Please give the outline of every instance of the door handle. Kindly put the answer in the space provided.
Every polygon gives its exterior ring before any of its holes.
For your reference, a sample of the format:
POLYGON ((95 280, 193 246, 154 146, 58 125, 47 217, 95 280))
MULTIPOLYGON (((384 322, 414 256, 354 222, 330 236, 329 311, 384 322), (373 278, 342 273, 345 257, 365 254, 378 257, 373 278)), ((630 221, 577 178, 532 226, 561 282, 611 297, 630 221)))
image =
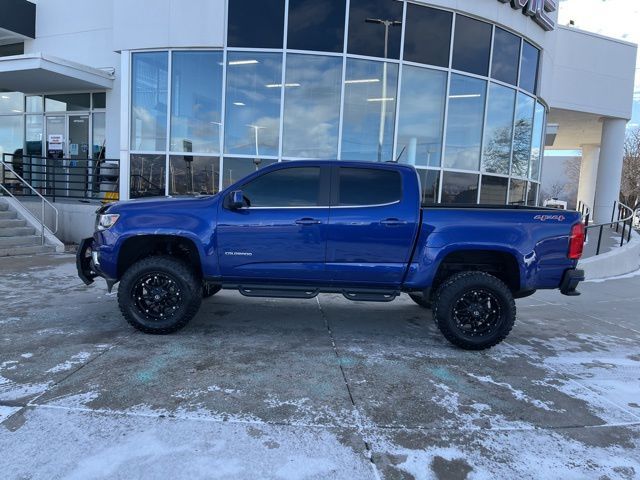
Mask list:
POLYGON ((320 220, 312 218, 303 218, 295 221, 295 224, 304 226, 309 225, 314 225, 319 224, 322 222, 320 220))
POLYGON ((388 218, 382 221, 379 223, 385 226, 396 226, 405 225, 409 222, 394 218, 388 218))

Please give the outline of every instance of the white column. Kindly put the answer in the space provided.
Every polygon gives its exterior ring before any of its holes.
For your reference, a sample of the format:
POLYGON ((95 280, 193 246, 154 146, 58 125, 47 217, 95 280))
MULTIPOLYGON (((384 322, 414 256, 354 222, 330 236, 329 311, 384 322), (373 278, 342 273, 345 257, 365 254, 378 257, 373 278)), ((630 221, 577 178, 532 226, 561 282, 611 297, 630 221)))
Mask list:
POLYGON ((130 195, 130 160, 129 151, 130 129, 130 60, 131 56, 129 51, 121 51, 121 57, 120 80, 120 100, 121 104, 120 111, 120 165, 119 188, 119 196, 120 200, 128 200, 130 195))
POLYGON ((614 202, 619 199, 624 151, 626 120, 614 118, 605 118, 603 122, 600 157, 598 167, 594 207, 594 213, 595 221, 601 223, 610 220, 614 202))
POLYGON ((598 168, 600 152, 600 145, 582 145, 582 156, 578 192, 578 201, 586 204, 589 208, 593 208, 595 198, 596 184, 598 173, 598 168))

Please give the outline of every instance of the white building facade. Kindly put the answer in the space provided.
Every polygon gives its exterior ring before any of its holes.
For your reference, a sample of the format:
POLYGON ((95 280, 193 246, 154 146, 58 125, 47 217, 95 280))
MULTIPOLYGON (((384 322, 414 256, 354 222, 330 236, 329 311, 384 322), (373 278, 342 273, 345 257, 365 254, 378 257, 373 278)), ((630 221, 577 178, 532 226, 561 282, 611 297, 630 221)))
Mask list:
POLYGON ((24 0, 2 0, 13 19, 0 27, 0 151, 46 157, 51 154, 51 135, 62 135, 64 158, 120 159, 120 179, 117 188, 122 199, 146 196, 215 193, 253 170, 274 162, 313 158, 413 163, 420 173, 424 203, 539 204, 539 188, 544 148, 584 149, 579 199, 594 208, 596 219, 606 220, 618 198, 626 123, 631 117, 636 51, 634 45, 557 25, 556 0, 440 0, 418 1, 378 0, 45 0, 32 4, 24 0), (29 32, 30 14, 36 27, 29 32))

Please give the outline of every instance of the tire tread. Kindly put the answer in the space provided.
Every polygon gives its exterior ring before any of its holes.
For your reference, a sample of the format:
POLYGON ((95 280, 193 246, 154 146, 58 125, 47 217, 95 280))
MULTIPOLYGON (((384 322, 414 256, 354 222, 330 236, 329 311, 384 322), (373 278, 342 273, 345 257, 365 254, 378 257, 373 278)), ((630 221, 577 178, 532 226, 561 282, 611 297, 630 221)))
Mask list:
POLYGON ((133 264, 125 273, 120 282, 120 286, 118 290, 118 303, 120 311, 129 324, 138 330, 148 334, 165 335, 173 333, 185 327, 188 323, 197 313, 200 307, 202 299, 201 282, 196 276, 192 269, 183 261, 167 255, 160 255, 147 257, 133 264), (135 278, 141 270, 151 267, 157 266, 158 262, 170 269, 172 274, 182 278, 194 291, 191 292, 192 301, 188 304, 184 313, 175 323, 170 326, 158 328, 151 328, 138 322, 129 312, 126 302, 130 302, 127 285, 132 277, 135 278))
POLYGON ((488 349, 502 342, 510 333, 514 325, 516 317, 516 307, 514 298, 506 284, 496 277, 487 273, 478 271, 465 271, 453 275, 443 282, 436 291, 433 298, 433 316, 440 331, 447 340, 458 347, 468 350, 483 350, 488 349), (453 299, 454 292, 451 287, 462 282, 466 282, 474 278, 478 278, 487 283, 491 287, 504 295, 509 301, 509 307, 511 314, 502 327, 499 335, 488 342, 480 343, 472 342, 462 337, 450 328, 445 319, 441 316, 442 309, 449 305, 453 299))

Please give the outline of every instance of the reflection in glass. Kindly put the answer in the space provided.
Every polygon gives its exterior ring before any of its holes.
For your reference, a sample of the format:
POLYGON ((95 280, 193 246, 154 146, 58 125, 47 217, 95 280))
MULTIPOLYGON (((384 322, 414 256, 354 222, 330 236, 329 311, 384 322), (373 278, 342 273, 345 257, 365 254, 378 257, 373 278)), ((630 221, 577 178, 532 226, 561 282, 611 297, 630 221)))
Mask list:
POLYGON ((288 54, 285 88, 283 147, 283 156, 302 158, 337 158, 337 152, 341 88, 342 62, 341 57, 326 57, 313 55, 288 54))
POLYGON ((540 176, 544 144, 543 143, 543 139, 545 120, 545 109, 543 105, 537 102, 535 112, 535 116, 532 139, 531 158, 529 176, 532 179, 537 181, 540 176))
POLYGON ((262 175, 242 186, 244 196, 248 198, 252 207, 285 207, 318 206, 320 191, 320 168, 316 167, 298 167, 300 168, 281 169, 262 175))
POLYGON ((228 47, 263 48, 283 48, 285 0, 233 0, 228 2, 228 47))
POLYGON ((218 157, 211 157, 180 155, 172 155, 170 158, 169 169, 169 195, 182 195, 195 194, 212 195, 218 192, 219 180, 219 161, 218 157))
POLYGON ((203 52, 199 51, 173 52, 172 62, 171 129, 171 140, 170 147, 171 151, 186 152, 220 153, 220 141, 222 92, 223 56, 222 52, 216 51, 203 52))
POLYGON ((131 114, 131 150, 162 151, 166 150, 168 67, 168 52, 144 52, 132 54, 131 114))
POLYGON ((403 11, 403 2, 388 0, 351 0, 349 16, 348 53, 369 56, 399 59, 403 11), (380 21, 389 21, 389 26, 385 27, 380 21), (388 27, 387 40, 385 44, 385 31, 388 27))
POLYGON ((513 132, 513 122, 516 94, 515 90, 496 84, 490 83, 489 96, 482 163, 482 169, 487 172, 493 173, 508 174, 510 161, 513 132))
POLYGON ((93 137, 92 158, 97 159, 106 159, 106 140, 105 117, 106 114, 103 112, 93 114, 93 137))
POLYGON ((338 206, 366 206, 390 204, 401 200, 402 194, 402 182, 399 172, 395 171, 377 169, 361 168, 339 168, 339 175, 338 200, 338 206))
MULTIPOLYGON (((23 152, 24 136, 24 121, 22 115, 11 115, 9 116, 0 116, 0 158, 11 165, 14 171, 20 176, 24 176, 24 160, 22 156, 23 152), (6 157, 2 154, 8 154, 6 157)), ((4 183, 11 190, 17 193, 21 191, 22 187, 19 181, 8 171, 6 171, 0 164, 0 182, 4 183)))
POLYGON ((274 160, 263 160, 251 158, 224 158, 223 163, 223 189, 233 184, 259 169, 277 162, 274 160))
POLYGON ((398 65, 384 62, 352 59, 348 58, 345 83, 344 112, 341 158, 349 160, 384 161, 392 160, 393 139, 397 93, 398 65))
POLYGON ((3 114, 20 113, 24 111, 24 94, 19 92, 0 92, 0 113, 3 114))
POLYGON ((531 147, 533 126, 535 103, 534 99, 525 94, 519 93, 517 102, 515 122, 515 130, 513 148, 513 160, 511 174, 512 176, 525 177, 528 175, 529 162, 531 154, 531 147))
POLYGON ((537 206, 537 198, 538 196, 539 184, 530 182, 528 185, 527 198, 527 205, 530 206, 537 206))
POLYGON ((155 196, 165 196, 166 155, 131 155, 130 168, 130 197, 135 198, 155 196))
POLYGON ((45 112, 51 112, 78 111, 86 111, 90 110, 90 94, 86 93, 87 94, 68 94, 46 95, 45 98, 45 112))
POLYGON ((526 198, 527 182, 523 180, 511 179, 510 183, 509 194, 509 205, 526 205, 526 198))
POLYGON ((282 55, 275 53, 262 53, 228 52, 225 130, 225 153, 257 156, 277 156, 279 143, 280 108, 282 72, 282 55))
POLYGON ((335 52, 342 52, 344 47, 344 40, 345 0, 289 0, 287 49, 335 52))
POLYGON ((521 41, 519 37, 496 26, 494 41, 491 74, 492 78, 514 85, 517 85, 520 50, 521 41))
POLYGON ((445 167, 470 170, 479 170, 486 91, 486 81, 460 75, 453 74, 451 78, 445 155, 444 162, 445 167))
POLYGON ((536 94, 539 59, 540 54, 539 50, 528 42, 524 41, 522 53, 520 79, 520 87, 532 93, 536 94))
POLYGON ((446 11, 408 3, 406 18, 407 22, 404 43, 404 60, 444 67, 449 67, 450 46, 453 14, 446 11))
POLYGON ((480 204, 489 204, 502 205, 506 204, 508 185, 508 178, 497 177, 491 176, 483 175, 481 183, 480 204))
POLYGON ((22 153, 24 137, 24 126, 23 115, 18 116, 0 116, 0 158, 2 158, 2 154, 6 153, 7 154, 22 153))
POLYGON ((25 145, 26 147, 25 154, 37 156, 42 156, 42 143, 44 132, 44 117, 40 115, 26 115, 26 126, 25 133, 26 131, 25 145))
POLYGON ((479 175, 475 174, 471 174, 454 172, 444 172, 443 177, 442 204, 477 204, 478 185, 479 175))
POLYGON ((422 199, 421 203, 423 206, 428 205, 432 205, 438 203, 439 188, 440 180, 440 171, 436 170, 431 170, 417 169, 420 180, 422 195, 422 199))
POLYGON ((456 16, 456 25, 454 43, 452 68, 484 76, 488 75, 489 62, 491 46, 492 26, 484 22, 460 15, 456 16))
MULTIPOLYGON (((41 115, 26 115, 25 136, 25 155, 31 155, 35 157, 43 157, 42 143, 44 134, 44 117, 41 115)), ((44 181, 45 177, 45 160, 38 158, 24 158, 24 162, 30 164, 24 168, 24 178, 31 183, 34 188, 43 188, 45 185, 44 181)))
POLYGON ((411 66, 403 66, 402 85, 402 95, 400 102, 398 129, 398 141, 396 153, 401 162, 420 166, 440 166, 442 145, 447 76, 445 72, 411 66))
POLYGON ((93 105, 92 106, 93 109, 99 109, 106 108, 106 93, 104 92, 100 92, 96 93, 93 93, 92 96, 93 105))
POLYGON ((43 112, 43 97, 40 95, 33 96, 26 96, 26 113, 39 113, 43 112))

